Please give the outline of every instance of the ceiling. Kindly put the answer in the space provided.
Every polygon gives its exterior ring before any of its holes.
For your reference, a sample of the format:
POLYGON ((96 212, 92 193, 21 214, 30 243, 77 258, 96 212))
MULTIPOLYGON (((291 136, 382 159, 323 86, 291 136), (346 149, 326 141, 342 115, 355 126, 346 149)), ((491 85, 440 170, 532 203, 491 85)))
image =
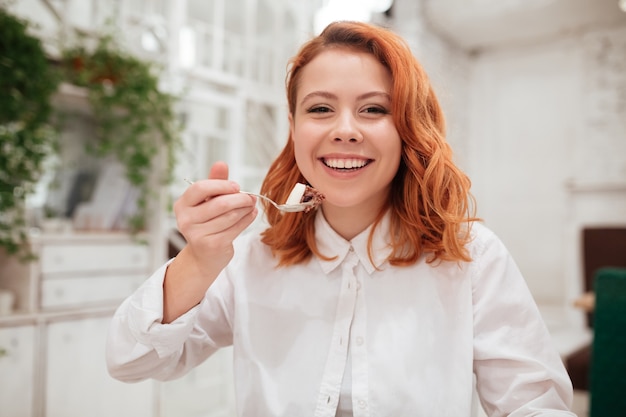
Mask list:
POLYGON ((622 25, 626 25, 626 13, 620 10, 617 0, 424 0, 424 14, 431 27, 459 46, 472 50, 523 42, 538 41, 566 33, 573 33, 584 29, 622 25))

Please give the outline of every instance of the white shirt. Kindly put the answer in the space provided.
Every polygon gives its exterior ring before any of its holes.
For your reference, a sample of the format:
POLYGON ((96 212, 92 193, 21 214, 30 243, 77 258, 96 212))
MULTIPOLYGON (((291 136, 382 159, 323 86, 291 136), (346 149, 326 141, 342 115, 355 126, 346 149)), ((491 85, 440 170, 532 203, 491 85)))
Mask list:
POLYGON ((411 267, 392 267, 385 261, 390 251, 386 243, 388 219, 378 228, 374 240, 373 265, 367 255, 369 229, 348 242, 333 231, 319 211, 316 219, 317 241, 322 254, 338 257, 328 262, 315 257, 305 264, 276 269, 269 248, 262 244, 256 232, 243 235, 236 241, 234 258, 206 293, 205 300, 171 324, 161 324, 163 305, 162 284, 166 266, 162 267, 121 305, 112 320, 107 345, 107 361, 111 375, 127 382, 150 378, 165 380, 180 377, 220 348, 233 344, 236 398, 239 417, 335 417, 349 353, 351 361, 351 406, 354 417, 405 416, 458 417, 471 416, 474 372, 479 396, 488 416, 576 416, 569 411, 573 388, 521 273, 501 241, 483 225, 476 223, 472 229, 473 239, 468 247, 473 261, 468 263, 443 262, 436 266, 421 260, 411 267))

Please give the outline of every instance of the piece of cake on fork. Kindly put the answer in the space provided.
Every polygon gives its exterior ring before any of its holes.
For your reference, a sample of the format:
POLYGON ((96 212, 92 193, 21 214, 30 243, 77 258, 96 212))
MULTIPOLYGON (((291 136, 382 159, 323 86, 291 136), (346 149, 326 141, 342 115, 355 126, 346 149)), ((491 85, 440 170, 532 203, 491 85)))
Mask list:
POLYGON ((291 192, 286 202, 286 205, 294 205, 304 203, 313 203, 303 211, 306 213, 310 211, 319 206, 325 198, 323 194, 314 188, 305 184, 301 183, 296 183, 291 192))

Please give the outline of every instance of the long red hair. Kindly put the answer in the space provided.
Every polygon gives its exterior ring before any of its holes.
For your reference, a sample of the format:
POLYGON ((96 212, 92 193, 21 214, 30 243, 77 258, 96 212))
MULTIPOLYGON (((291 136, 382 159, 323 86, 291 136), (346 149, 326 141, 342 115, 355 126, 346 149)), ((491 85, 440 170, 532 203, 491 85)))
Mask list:
MULTIPOLYGON (((390 71, 393 80, 392 95, 392 116, 402 142, 401 164, 393 180, 388 203, 381 211, 375 221, 373 231, 389 209, 391 218, 390 242, 393 250, 389 260, 392 265, 410 265, 416 263, 422 254, 428 254, 428 263, 438 260, 469 261, 470 257, 465 247, 469 239, 470 223, 476 219, 474 200, 470 192, 471 181, 453 162, 452 151, 445 139, 445 121, 441 107, 425 72, 403 39, 388 29, 361 22, 336 22, 330 24, 321 34, 304 44, 290 63, 286 83, 287 99, 290 113, 294 115, 296 108, 296 97, 302 69, 319 54, 329 48, 340 47, 372 54, 390 71)), ((314 222, 315 212, 284 215, 266 206, 266 215, 270 226, 262 234, 262 241, 269 246, 281 265, 293 265, 307 260, 314 254, 328 260, 316 247, 314 222)), ((285 146, 271 166, 261 188, 262 193, 277 201, 285 201, 294 183, 306 181, 296 164, 291 135, 285 146)), ((372 237, 370 233, 370 256, 372 237)))

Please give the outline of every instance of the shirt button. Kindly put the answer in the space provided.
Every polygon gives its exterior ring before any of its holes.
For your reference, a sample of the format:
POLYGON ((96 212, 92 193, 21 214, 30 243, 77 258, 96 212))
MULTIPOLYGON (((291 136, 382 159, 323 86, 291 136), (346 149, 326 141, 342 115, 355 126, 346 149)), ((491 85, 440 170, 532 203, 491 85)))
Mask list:
POLYGON ((356 340, 357 345, 359 345, 359 346, 363 344, 364 343, 364 339, 361 337, 357 337, 356 340))
POLYGON ((364 400, 359 400, 358 403, 360 408, 365 408, 366 406, 366 401, 364 400))
POLYGON ((354 252, 354 248, 351 246, 350 245, 349 250, 350 252, 354 252))
POLYGON ((361 289, 361 282, 359 281, 357 281, 357 291, 361 289))

